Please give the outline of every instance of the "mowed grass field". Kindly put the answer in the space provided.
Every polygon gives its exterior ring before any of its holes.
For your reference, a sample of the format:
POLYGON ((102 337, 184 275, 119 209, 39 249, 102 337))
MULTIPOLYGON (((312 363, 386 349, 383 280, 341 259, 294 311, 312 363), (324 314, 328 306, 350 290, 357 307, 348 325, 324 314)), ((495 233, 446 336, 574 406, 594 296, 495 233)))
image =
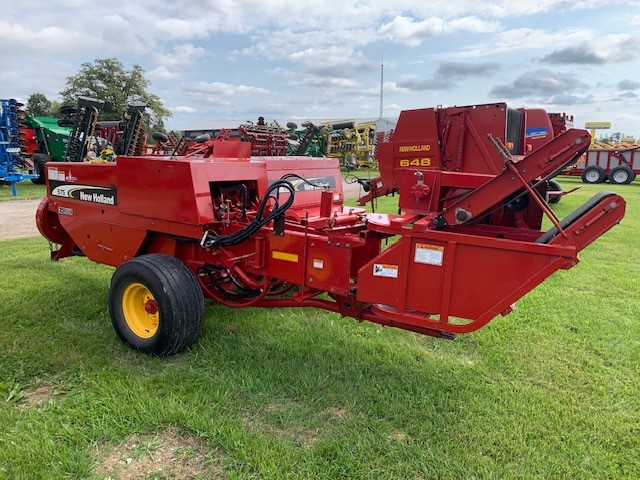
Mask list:
POLYGON ((45 185, 36 185, 29 181, 25 181, 17 184, 17 196, 13 197, 10 185, 4 185, 0 186, 0 201, 17 200, 41 199, 46 193, 46 189, 45 185))
MULTIPOLYGON (((446 341, 349 319, 315 309, 232 309, 210 304, 202 337, 190 350, 170 358, 149 358, 122 347, 111 327, 106 295, 112 270, 79 257, 50 263, 47 241, 37 238, 0 242, 0 479, 62 478, 397 479, 464 478, 640 478, 640 180, 629 186, 589 185, 563 199, 554 209, 562 218, 601 188, 621 192, 628 202, 625 221, 582 252, 579 266, 557 273, 517 303, 513 314, 497 318, 477 332, 446 341)), ((398 197, 379 202, 379 209, 393 210, 398 197)), ((565 188, 580 184, 577 179, 560 179, 565 188)))

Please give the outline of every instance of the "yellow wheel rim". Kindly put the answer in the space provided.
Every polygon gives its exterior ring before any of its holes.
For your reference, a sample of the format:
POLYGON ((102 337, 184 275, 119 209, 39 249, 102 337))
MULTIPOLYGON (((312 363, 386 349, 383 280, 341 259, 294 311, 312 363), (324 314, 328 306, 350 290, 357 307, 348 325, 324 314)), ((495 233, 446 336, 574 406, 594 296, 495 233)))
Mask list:
POLYGON ((157 304, 154 297, 147 287, 139 283, 132 283, 125 288, 122 298, 122 305, 124 317, 128 326, 137 337, 144 338, 149 338, 156 334, 158 328, 159 314, 157 304))

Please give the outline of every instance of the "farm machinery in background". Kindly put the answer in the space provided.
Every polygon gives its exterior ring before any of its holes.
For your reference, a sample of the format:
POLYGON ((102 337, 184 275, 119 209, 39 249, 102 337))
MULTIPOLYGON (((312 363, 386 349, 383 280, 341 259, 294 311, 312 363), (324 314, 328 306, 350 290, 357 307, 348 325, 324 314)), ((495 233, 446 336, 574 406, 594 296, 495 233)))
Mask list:
POLYGON ((71 162, 46 164, 47 194, 35 214, 39 231, 55 245, 51 254, 53 261, 76 255, 115 267, 107 299, 113 326, 122 341, 136 350, 155 355, 173 354, 194 343, 204 324, 204 296, 229 307, 316 307, 346 316, 443 338, 477 330, 497 315, 512 312, 513 303, 558 270, 576 266, 579 252, 624 218, 625 201, 612 192, 599 193, 561 221, 545 202, 546 180, 586 151, 591 140, 587 131, 571 129, 552 135, 549 117, 539 111, 514 111, 501 104, 462 108, 403 111, 391 141, 380 146, 382 183, 398 192, 402 215, 368 213, 362 208, 344 207, 340 163, 333 158, 251 156, 251 144, 222 131, 216 139, 200 139, 201 153, 190 156, 119 156, 114 163, 71 162), (536 115, 546 118, 545 126, 531 130, 536 115), (553 225, 547 231, 540 230, 545 215, 553 225), (393 236, 398 240, 385 250, 382 243, 393 236))
POLYGON ((107 144, 112 145, 115 155, 140 155, 146 152, 147 136, 144 127, 144 115, 147 105, 141 102, 133 102, 128 104, 121 120, 117 121, 98 121, 94 132, 96 137, 107 140, 107 144))
POLYGON ((290 139, 290 146, 286 155, 295 156, 300 156, 323 157, 327 156, 328 148, 328 127, 321 125, 317 125, 309 121, 305 121, 301 123, 301 128, 294 122, 288 122, 287 126, 290 139))
POLYGON ((608 181, 614 184, 630 184, 640 172, 640 145, 636 144, 604 145, 596 143, 575 163, 561 173, 563 175, 580 177, 584 183, 594 184, 608 181))
POLYGON ((76 105, 61 108, 61 112, 65 115, 58 123, 65 125, 72 125, 72 129, 69 135, 65 157, 66 161, 76 162, 88 160, 98 161, 102 160, 111 161, 118 155, 140 155, 146 152, 146 134, 144 130, 143 119, 146 103, 132 103, 128 105, 120 121, 98 121, 100 108, 105 103, 100 100, 87 97, 79 97, 76 105))
POLYGON ((51 161, 57 162, 66 161, 83 161, 89 157, 98 158, 104 153, 107 160, 115 155, 140 155, 146 151, 146 135, 143 124, 143 116, 146 105, 141 103, 132 103, 128 105, 121 121, 98 121, 99 109, 102 105, 102 101, 81 96, 75 106, 64 106, 60 108, 61 118, 29 116, 21 114, 18 107, 19 152, 12 150, 13 163, 21 166, 29 174, 23 173, 21 179, 31 178, 34 184, 45 184, 45 164, 51 161))
MULTIPOLYGON (((372 179, 355 178, 367 194, 359 199, 359 204, 364 205, 378 197, 397 193, 407 179, 406 172, 416 169, 429 173, 434 170, 454 173, 497 175, 503 170, 504 157, 531 155, 550 140, 566 132, 573 125, 573 117, 565 114, 548 113, 540 109, 513 109, 502 103, 455 107, 442 107, 403 111, 400 115, 396 128, 390 136, 377 144, 380 177, 372 179), (487 141, 480 132, 504 139, 504 152, 498 154, 495 148, 487 148, 487 141)), ((551 203, 556 203, 565 194, 558 183, 551 179, 563 169, 559 168, 538 182, 535 187, 551 203)), ((531 200, 522 188, 515 196, 505 199, 507 208, 511 215, 520 216, 531 200)), ((420 201, 433 186, 415 187, 416 202, 420 201)), ((451 195, 458 196, 466 193, 452 190, 451 195)))
POLYGON ((376 164, 373 154, 375 147, 375 124, 371 122, 365 122, 357 123, 352 120, 346 120, 335 122, 328 122, 317 125, 308 121, 302 122, 300 129, 295 122, 287 122, 287 130, 283 129, 275 120, 272 124, 266 124, 262 116, 257 123, 249 122, 242 124, 238 129, 238 133, 243 140, 251 143, 251 156, 302 156, 338 158, 347 169, 353 169, 361 167, 373 168, 376 164))
POLYGON ((345 120, 341 121, 324 123, 328 128, 327 156, 339 158, 345 167, 352 170, 360 167, 373 168, 378 164, 374 157, 376 124, 372 122, 365 122, 357 123, 352 120, 345 120))
POLYGON ((152 132, 152 138, 155 143, 148 145, 145 153, 156 156, 159 155, 175 155, 179 144, 186 137, 178 135, 175 131, 166 133, 160 132, 152 132))
POLYGON ((611 122, 586 122, 584 128, 589 128, 592 139, 589 150, 572 165, 563 171, 561 175, 572 176, 579 176, 584 183, 602 183, 608 180, 614 184, 627 184, 632 182, 640 171, 640 147, 635 138, 621 139, 619 144, 612 144, 596 140, 595 131, 599 129, 611 129, 611 122))
POLYGON ((203 143, 215 141, 220 138, 236 138, 250 145, 250 152, 252 156, 278 156, 287 155, 290 148, 290 139, 296 137, 284 129, 276 122, 266 123, 260 116, 257 123, 248 121, 235 128, 214 129, 207 133, 201 133, 195 136, 186 134, 179 138, 173 133, 168 134, 158 133, 152 134, 156 143, 148 152, 153 155, 191 156, 197 154, 203 150, 203 143))
MULTIPOLYGON (((267 124, 261 116, 257 123, 245 122, 238 127, 229 129, 232 137, 237 136, 243 141, 251 143, 251 156, 301 156, 338 158, 344 167, 350 170, 363 167, 374 168, 377 163, 375 157, 375 145, 377 137, 375 133, 375 124, 371 122, 355 122, 351 120, 315 124, 309 121, 302 122, 300 127, 294 122, 288 122, 285 129, 276 121, 267 124)), ((161 133, 156 140, 160 142, 151 151, 159 154, 186 155, 191 153, 193 149, 201 149, 194 144, 196 137, 185 136, 178 142, 161 133)), ((224 129, 218 129, 206 134, 210 140, 217 138, 224 129)))
POLYGON ((14 99, 0 99, 0 182, 11 186, 13 196, 17 196, 17 189, 16 184, 25 180, 38 178, 37 174, 34 174, 32 169, 25 161, 21 154, 21 141, 20 128, 26 121, 26 115, 22 107, 22 104, 14 99))
POLYGON ((239 125, 238 132, 242 139, 251 143, 251 156, 281 156, 286 154, 289 145, 287 141, 290 135, 276 122, 272 124, 267 124, 262 116, 258 118, 258 123, 248 122, 239 125))
POLYGON ((595 139, 595 129, 608 129, 612 126, 610 122, 587 122, 584 127, 591 128, 592 142, 588 151, 573 165, 561 173, 565 176, 580 176, 584 183, 602 183, 606 181, 616 184, 630 184, 640 172, 640 147, 635 138, 621 139, 619 144, 606 143, 595 139))
POLYGON ((32 179, 33 183, 38 184, 45 184, 45 180, 44 175, 45 171, 44 166, 48 161, 63 161, 69 135, 72 130, 70 126, 62 125, 58 125, 58 118, 50 117, 36 117, 28 116, 26 125, 20 128, 21 141, 21 154, 27 163, 33 170, 37 177, 32 179))

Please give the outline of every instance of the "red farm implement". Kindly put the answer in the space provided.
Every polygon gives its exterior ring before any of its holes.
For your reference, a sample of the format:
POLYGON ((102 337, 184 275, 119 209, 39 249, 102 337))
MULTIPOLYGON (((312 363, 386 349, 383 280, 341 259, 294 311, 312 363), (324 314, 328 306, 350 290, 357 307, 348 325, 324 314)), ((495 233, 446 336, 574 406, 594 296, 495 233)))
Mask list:
MULTIPOLYGON (((563 114, 549 113, 540 109, 513 109, 502 103, 469 106, 426 108, 401 112, 396 128, 389 139, 379 139, 376 153, 379 163, 380 177, 371 180, 359 179, 367 194, 358 201, 363 205, 377 197, 398 192, 402 178, 406 169, 435 170, 473 174, 496 175, 504 169, 504 158, 491 144, 486 135, 502 140, 506 152, 511 155, 525 156, 567 130, 573 123, 573 117, 563 114)), ((549 190, 553 204, 562 196, 558 182, 550 181, 538 186, 544 195, 549 190)), ((552 176, 559 172, 547 172, 552 176)))
MULTIPOLYGON (((339 163, 334 159, 299 157, 250 157, 251 144, 223 137, 207 142, 207 148, 189 157, 119 157, 114 163, 47 163, 47 196, 38 207, 37 223, 42 234, 59 247, 51 255, 56 260, 77 254, 116 268, 108 295, 111 317, 117 334, 128 346, 152 354, 171 354, 188 346, 197 338, 204 320, 204 296, 230 307, 317 307, 347 316, 444 338, 477 330, 497 315, 509 313, 516 301, 556 271, 578 264, 578 252, 624 218, 625 202, 620 196, 603 191, 563 220, 557 219, 545 201, 545 178, 572 162, 589 147, 589 133, 573 129, 541 142, 526 156, 510 153, 499 109, 489 108, 473 122, 472 143, 462 145, 452 136, 451 155, 442 158, 436 141, 423 140, 423 132, 438 134, 419 111, 404 112, 385 154, 397 163, 383 171, 398 191, 403 214, 387 215, 344 206, 339 163), (541 231, 543 214, 554 224, 548 231, 541 231), (399 239, 387 249, 382 248, 383 240, 395 236, 399 239)), ((453 132, 470 127, 461 121, 453 132)))
POLYGON ((640 172, 640 146, 636 144, 630 145, 622 145, 591 148, 574 164, 561 173, 570 176, 577 176, 581 177, 584 183, 602 183, 608 180, 614 184, 628 184, 632 182, 640 172))

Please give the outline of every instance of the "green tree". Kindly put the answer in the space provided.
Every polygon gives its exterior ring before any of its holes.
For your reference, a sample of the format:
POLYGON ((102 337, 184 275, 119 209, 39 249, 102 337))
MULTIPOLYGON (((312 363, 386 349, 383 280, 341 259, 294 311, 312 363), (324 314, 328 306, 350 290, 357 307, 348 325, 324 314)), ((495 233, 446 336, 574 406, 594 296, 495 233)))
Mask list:
POLYGON ((52 112, 52 102, 46 98, 45 94, 37 92, 30 95, 27 100, 26 109, 27 114, 34 116, 51 116, 52 112))
POLYGON ((60 117, 60 113, 59 111, 61 106, 60 102, 56 100, 52 100, 51 102, 51 106, 48 117, 49 116, 54 117, 60 117))
POLYGON ((108 58, 104 59, 97 59, 92 63, 83 63, 78 73, 67 78, 66 83, 67 87, 59 93, 65 104, 75 104, 78 96, 87 96, 104 101, 104 106, 100 109, 99 120, 120 120, 129 102, 143 102, 148 105, 146 125, 164 125, 164 119, 171 116, 171 112, 165 107, 159 97, 147 91, 150 83, 144 76, 144 69, 138 65, 133 65, 132 69, 127 71, 119 60, 115 58, 108 58))

